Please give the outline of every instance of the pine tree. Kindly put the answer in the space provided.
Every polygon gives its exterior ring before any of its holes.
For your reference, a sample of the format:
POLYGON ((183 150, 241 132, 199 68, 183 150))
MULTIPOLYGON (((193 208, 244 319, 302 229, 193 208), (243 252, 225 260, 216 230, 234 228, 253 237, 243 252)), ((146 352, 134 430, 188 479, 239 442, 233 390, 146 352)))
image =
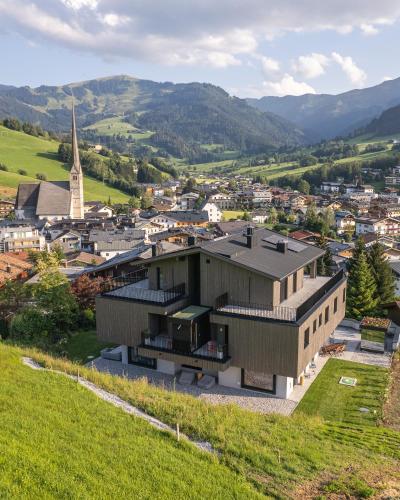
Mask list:
POLYGON ((317 245, 325 251, 325 253, 322 257, 318 259, 317 264, 317 271, 318 275, 323 276, 330 276, 332 267, 334 263, 331 252, 327 244, 326 238, 323 235, 317 239, 317 245))
POLYGON ((378 301, 376 297, 376 285, 375 280, 367 260, 367 255, 363 241, 359 239, 356 244, 356 247, 350 265, 348 280, 347 297, 347 308, 346 315, 350 318, 354 318, 360 320, 365 316, 374 314, 377 307, 378 301))
POLYGON ((368 255, 368 259, 376 285, 376 299, 378 300, 378 304, 381 305, 392 301, 395 296, 395 279, 391 269, 384 254, 385 248, 377 242, 372 245, 368 255))

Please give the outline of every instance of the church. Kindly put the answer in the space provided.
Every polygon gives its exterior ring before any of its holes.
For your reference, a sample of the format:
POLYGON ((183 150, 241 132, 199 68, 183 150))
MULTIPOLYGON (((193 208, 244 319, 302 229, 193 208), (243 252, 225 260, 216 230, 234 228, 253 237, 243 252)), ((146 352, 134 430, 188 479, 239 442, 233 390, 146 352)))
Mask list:
POLYGON ((18 189, 15 207, 16 219, 45 219, 49 220, 72 219, 84 219, 83 175, 79 155, 76 126, 75 117, 74 105, 72 105, 72 148, 73 162, 69 176, 69 181, 46 181, 27 183, 20 183, 18 189))

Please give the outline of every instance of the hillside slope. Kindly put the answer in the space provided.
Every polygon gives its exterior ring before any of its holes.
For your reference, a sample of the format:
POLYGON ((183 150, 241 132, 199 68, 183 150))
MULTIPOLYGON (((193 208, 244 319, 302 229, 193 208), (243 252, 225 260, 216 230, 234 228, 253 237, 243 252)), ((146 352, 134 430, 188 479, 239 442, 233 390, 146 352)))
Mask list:
POLYGON ((123 122, 129 122, 132 129, 140 132, 161 131, 174 134, 190 145, 220 144, 224 147, 244 152, 256 152, 270 148, 302 144, 310 140, 299 128, 286 120, 272 114, 262 112, 247 104, 245 100, 230 96, 222 89, 211 84, 193 83, 186 84, 160 83, 138 79, 127 76, 117 76, 58 86, 42 86, 37 88, 0 86, 0 117, 15 116, 21 120, 39 122, 45 129, 68 131, 70 123, 71 88, 75 97, 78 126, 94 128, 96 123, 116 116, 123 122))
MULTIPOLYGON (((8 171, 0 171, 0 186, 16 188, 20 182, 26 182, 34 180, 37 173, 45 174, 48 180, 67 180, 69 175, 69 166, 64 164, 58 160, 57 152, 59 144, 54 141, 49 141, 28 135, 24 133, 10 130, 4 127, 0 126, 0 163, 4 164, 8 167, 8 171), (23 169, 27 172, 26 176, 17 174, 19 169, 23 169)), ((116 189, 106 186, 102 182, 86 177, 84 179, 84 193, 86 201, 93 200, 106 200, 110 197, 113 202, 123 202, 129 199, 127 195, 116 189)))
POLYGON ((369 88, 352 90, 338 95, 320 94, 308 94, 300 96, 268 97, 263 97, 259 99, 247 99, 248 103, 260 110, 274 113, 295 123, 300 127, 310 130, 321 138, 330 138, 340 135, 346 135, 355 129, 364 126, 388 108, 400 103, 400 77, 369 88))
POLYGON ((383 137, 392 135, 400 133, 400 105, 389 108, 383 112, 379 117, 372 120, 369 124, 358 131, 359 133, 364 134, 371 134, 371 137, 383 137))
POLYGON ((234 498, 253 499, 262 498, 250 482, 218 461, 195 449, 183 441, 179 442, 167 433, 154 429, 146 422, 121 410, 102 400, 65 376, 35 371, 21 363, 21 353, 0 343, 1 374, 0 385, 0 407, 2 411, 2 430, 0 434, 0 446, 3 454, 0 463, 0 498, 65 499, 69 498, 92 499, 133 498, 149 499, 188 498, 234 498))

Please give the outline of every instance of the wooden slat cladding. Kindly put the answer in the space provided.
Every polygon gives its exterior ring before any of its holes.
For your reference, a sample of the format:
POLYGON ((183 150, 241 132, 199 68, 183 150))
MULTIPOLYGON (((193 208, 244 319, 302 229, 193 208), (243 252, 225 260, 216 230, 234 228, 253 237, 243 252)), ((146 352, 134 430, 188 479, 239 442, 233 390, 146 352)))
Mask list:
POLYGON ((295 378, 298 358, 298 328, 296 324, 282 323, 235 316, 224 315, 217 313, 211 313, 209 320, 213 323, 228 325, 228 352, 231 359, 231 365, 255 371, 278 374, 295 378))
POLYGON ((343 300, 343 290, 346 286, 345 281, 334 291, 327 295, 322 304, 314 311, 299 325, 295 323, 283 323, 275 321, 259 320, 250 317, 234 316, 213 312, 210 316, 210 322, 219 324, 228 325, 228 349, 232 365, 251 370, 277 374, 297 378, 304 370, 315 354, 327 340, 345 315, 345 304, 343 300), (306 328, 310 328, 309 345, 304 349, 304 337, 306 328), (325 309, 329 306, 329 320, 325 325, 325 309), (313 333, 314 319, 317 321, 317 330, 313 333), (337 297, 337 312, 334 314, 334 303, 337 297), (322 325, 319 327, 319 317, 322 313, 322 325))
POLYGON ((266 304, 272 304, 274 299, 273 294, 274 282, 268 278, 231 264, 220 259, 209 256, 201 255, 201 304, 208 306, 213 307, 215 303, 215 299, 225 293, 229 291, 229 298, 233 301, 265 303, 266 304))
POLYGON ((339 287, 328 295, 321 306, 311 313, 302 323, 299 329, 298 342, 298 349, 299 353, 298 364, 298 374, 300 374, 311 360, 313 356, 328 339, 332 333, 345 316, 345 308, 346 304, 343 300, 344 294, 343 290, 346 288, 346 282, 343 282, 339 287), (304 349, 304 335, 307 328, 310 328, 309 340, 309 345, 304 349), (327 307, 329 307, 329 320, 325 324, 325 312, 327 307), (334 306, 335 298, 337 298, 337 312, 334 314, 334 306), (322 325, 319 327, 319 318, 322 313, 322 325), (314 334, 314 321, 316 321, 317 328, 314 334))
POLYGON ((184 298, 167 306, 161 306, 128 300, 113 299, 104 296, 96 298, 96 315, 97 337, 101 340, 118 343, 131 346, 138 346, 141 342, 141 333, 149 327, 149 313, 164 315, 172 314, 188 305, 188 299, 184 298))
POLYGON ((138 352, 139 355, 148 357, 153 358, 162 359, 173 362, 179 364, 183 364, 208 370, 213 371, 223 371, 227 369, 231 364, 231 359, 224 362, 220 362, 210 359, 211 360, 196 358, 192 356, 188 356, 151 349, 144 347, 139 347, 138 352))
POLYGON ((157 268, 159 268, 162 278, 161 289, 168 289, 182 283, 188 283, 189 278, 188 273, 188 256, 182 256, 180 257, 176 256, 165 260, 161 260, 154 262, 150 265, 148 274, 149 280, 149 288, 155 290, 157 289, 157 268))

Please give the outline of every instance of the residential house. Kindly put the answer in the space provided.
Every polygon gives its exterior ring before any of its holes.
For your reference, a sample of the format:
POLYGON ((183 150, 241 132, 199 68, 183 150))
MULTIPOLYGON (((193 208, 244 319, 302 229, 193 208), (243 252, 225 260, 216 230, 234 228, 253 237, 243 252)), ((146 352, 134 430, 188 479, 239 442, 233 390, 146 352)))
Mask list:
POLYGON ((200 207, 200 210, 203 211, 207 212, 209 222, 214 223, 220 222, 222 219, 222 212, 218 206, 214 203, 209 201, 210 200, 205 200, 200 207))
POLYGON ((325 181, 327 182, 322 182, 320 186, 320 191, 323 193, 339 193, 340 191, 341 183, 339 182, 331 182, 325 181))
POLYGON ((356 218, 355 221, 356 225, 355 230, 356 235, 360 235, 368 233, 372 233, 380 235, 387 235, 396 236, 400 235, 400 220, 391 217, 377 219, 365 217, 360 218, 356 218))
POLYGON ((0 287, 3 286, 6 281, 22 280, 28 278, 31 273, 33 268, 33 264, 28 260, 28 255, 26 252, 14 253, 8 253, 10 252, 0 254, 0 287))
POLYGON ((351 212, 345 211, 339 211, 335 213, 335 223, 338 236, 347 232, 354 232, 355 228, 355 218, 351 212))
POLYGON ((81 236, 80 232, 72 230, 67 230, 62 233, 55 238, 49 243, 49 248, 53 249, 57 247, 61 248, 65 254, 69 253, 74 252, 81 249, 82 245, 81 236))
POLYGON ((15 222, 1 226, 0 229, 0 252, 25 252, 29 250, 36 251, 40 251, 45 249, 45 238, 34 225, 21 224, 16 221, 15 222))
POLYGON ((6 200, 0 200, 0 218, 4 218, 8 216, 9 214, 13 212, 15 203, 14 201, 6 200))
POLYGON ((249 228, 245 234, 239 233, 169 254, 157 254, 156 247, 153 254, 137 272, 125 277, 126 287, 117 279, 115 285, 96 299, 96 322, 99 341, 122 344, 122 362, 143 365, 168 374, 175 374, 182 370, 214 376, 221 386, 242 387, 287 398, 318 355, 320 349, 344 317, 346 297, 346 279, 343 271, 332 277, 317 276, 317 259, 323 255, 323 250, 264 229, 249 228))
POLYGON ((168 212, 168 218, 173 220, 175 224, 171 227, 193 226, 196 227, 202 227, 206 228, 208 226, 209 222, 208 212, 204 210, 189 210, 185 211, 179 210, 177 211, 172 211, 168 212))
POLYGON ((209 201, 213 203, 218 206, 220 210, 231 210, 236 208, 236 199, 234 195, 230 194, 221 193, 217 193, 215 194, 214 194, 209 197, 209 201))
POLYGON ((188 193, 182 194, 180 198, 180 205, 182 210, 192 210, 195 206, 199 198, 199 193, 190 192, 188 193))

